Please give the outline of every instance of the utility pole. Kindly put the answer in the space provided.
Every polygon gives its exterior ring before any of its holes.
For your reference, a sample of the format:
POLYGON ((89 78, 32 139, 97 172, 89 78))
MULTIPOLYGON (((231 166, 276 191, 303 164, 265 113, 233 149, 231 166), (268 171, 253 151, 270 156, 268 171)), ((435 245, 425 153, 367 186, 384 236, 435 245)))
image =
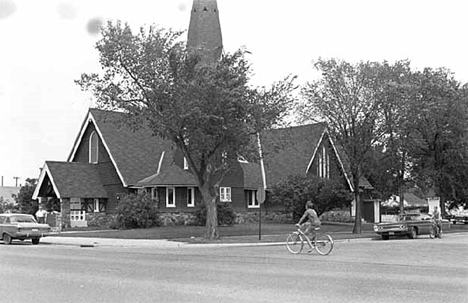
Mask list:
POLYGON ((14 180, 15 178, 16 183, 15 187, 18 187, 18 179, 20 179, 20 177, 13 177, 14 180))

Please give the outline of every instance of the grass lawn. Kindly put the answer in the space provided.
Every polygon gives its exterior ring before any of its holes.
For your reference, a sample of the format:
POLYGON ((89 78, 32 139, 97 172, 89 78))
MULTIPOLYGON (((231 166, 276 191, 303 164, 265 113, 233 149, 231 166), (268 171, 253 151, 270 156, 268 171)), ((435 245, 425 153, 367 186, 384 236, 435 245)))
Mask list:
MULTIPOLYGON (((205 230, 205 226, 166 226, 144 229, 114 230, 109 230, 75 229, 71 228, 64 231, 56 236, 77 237, 110 238, 123 239, 182 239, 199 238, 203 237, 205 230)), ((238 237, 253 236, 258 238, 259 232, 259 226, 256 222, 255 224, 242 224, 231 226, 219 226, 220 237, 238 237)), ((285 238, 288 233, 294 230, 294 224, 278 224, 262 223, 261 227, 261 235, 270 236, 276 236, 279 238, 285 238)), ((333 234, 338 233, 352 233, 353 224, 322 224, 322 232, 333 234)), ((363 224, 363 232, 372 232, 372 224, 363 224)))

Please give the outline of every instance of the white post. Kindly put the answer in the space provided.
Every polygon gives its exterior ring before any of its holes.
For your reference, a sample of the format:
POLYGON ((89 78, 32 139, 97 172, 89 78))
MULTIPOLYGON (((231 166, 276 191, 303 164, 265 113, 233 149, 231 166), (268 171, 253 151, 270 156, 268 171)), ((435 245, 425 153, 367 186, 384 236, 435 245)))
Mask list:
POLYGON ((264 189, 268 188, 267 187, 266 181, 266 177, 264 165, 263 156, 261 145, 260 137, 260 133, 257 133, 257 137, 258 145, 260 160, 261 171, 263 184, 264 189))

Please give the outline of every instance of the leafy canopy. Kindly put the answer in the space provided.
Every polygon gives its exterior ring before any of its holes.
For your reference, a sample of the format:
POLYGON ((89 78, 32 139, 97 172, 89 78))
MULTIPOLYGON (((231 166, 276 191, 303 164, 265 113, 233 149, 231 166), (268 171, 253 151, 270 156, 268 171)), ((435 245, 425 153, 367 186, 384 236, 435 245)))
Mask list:
POLYGON ((187 49, 181 38, 182 33, 150 26, 148 30, 141 28, 137 34, 133 34, 130 27, 119 22, 113 24, 109 22, 102 32, 103 38, 96 44, 104 74, 84 74, 77 82, 83 89, 93 92, 101 108, 123 110, 132 116, 133 125, 137 127, 143 123, 148 123, 154 134, 171 140, 181 149, 200 182, 207 179, 204 175, 208 170, 212 173, 224 168, 226 163, 236 160, 238 155, 251 156, 258 154, 252 142, 252 135, 262 130, 274 126, 286 114, 292 101, 289 93, 294 89, 293 82, 295 77, 288 77, 283 81, 273 84, 271 88, 253 88, 248 85, 252 69, 246 58, 247 51, 241 49, 231 54, 223 54, 219 61, 205 61, 201 51, 187 49))

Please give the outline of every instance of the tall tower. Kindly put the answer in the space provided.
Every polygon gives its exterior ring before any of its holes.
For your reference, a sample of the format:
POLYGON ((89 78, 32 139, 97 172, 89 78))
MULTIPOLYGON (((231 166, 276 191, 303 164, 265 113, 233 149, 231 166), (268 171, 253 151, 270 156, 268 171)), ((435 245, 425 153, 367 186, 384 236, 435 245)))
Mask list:
POLYGON ((203 51, 205 53, 205 57, 209 60, 219 60, 223 50, 221 29, 219 17, 219 13, 216 0, 194 0, 193 4, 188 32, 187 47, 203 51))

